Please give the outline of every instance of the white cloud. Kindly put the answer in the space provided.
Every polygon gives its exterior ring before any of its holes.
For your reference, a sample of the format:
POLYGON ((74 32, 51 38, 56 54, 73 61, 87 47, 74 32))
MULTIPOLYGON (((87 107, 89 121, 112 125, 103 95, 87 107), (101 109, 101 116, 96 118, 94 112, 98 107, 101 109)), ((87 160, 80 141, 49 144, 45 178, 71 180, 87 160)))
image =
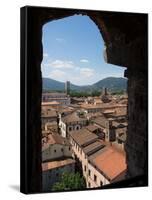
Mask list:
POLYGON ((93 76, 94 74, 94 70, 89 68, 81 68, 80 71, 80 75, 81 75, 88 78, 93 76))
POLYGON ((74 71, 73 70, 67 71, 64 69, 52 69, 50 73, 48 74, 50 75, 44 76, 50 78, 51 78, 55 80, 65 82, 67 80, 68 80, 72 83, 78 85, 86 85, 96 81, 94 79, 95 75, 95 71, 93 69, 89 68, 79 68, 78 70, 74 71))
POLYGON ((44 64, 42 64, 42 67, 47 70, 46 71, 47 75, 45 77, 51 78, 56 80, 64 82, 67 80, 68 80, 75 84, 80 85, 85 85, 89 83, 89 84, 96 81, 94 81, 96 75, 94 69, 87 67, 85 67, 75 66, 75 63, 73 61, 69 60, 63 60, 57 59, 55 60, 48 60, 48 62, 44 64))
POLYGON ((49 63, 44 64, 44 66, 51 67, 58 69, 70 69, 74 68, 74 63, 72 61, 62 60, 57 60, 53 61, 49 63))
POLYGON ((50 78, 61 81, 61 79, 62 81, 65 76, 67 74, 61 70, 57 70, 59 69, 55 70, 54 70, 50 73, 49 78, 50 78))
POLYGON ((81 59, 80 62, 85 63, 89 63, 89 60, 85 59, 81 59))

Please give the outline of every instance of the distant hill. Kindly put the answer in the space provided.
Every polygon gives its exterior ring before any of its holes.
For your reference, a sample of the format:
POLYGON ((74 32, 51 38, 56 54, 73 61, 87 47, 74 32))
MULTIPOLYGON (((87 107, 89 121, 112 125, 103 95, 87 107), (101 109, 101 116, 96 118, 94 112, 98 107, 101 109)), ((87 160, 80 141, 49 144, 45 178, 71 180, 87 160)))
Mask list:
MULTIPOLYGON (((62 91, 65 89, 65 83, 63 82, 57 81, 53 79, 47 78, 43 78, 42 80, 43 86, 43 90, 55 90, 53 91, 57 90, 62 91)), ((80 90, 84 87, 82 86, 78 86, 71 84, 70 85, 71 89, 74 90, 80 90)))
POLYGON ((119 77, 121 78, 113 77, 107 77, 109 78, 105 78, 99 81, 92 85, 93 87, 93 88, 97 89, 101 89, 106 87, 107 88, 111 90, 111 91, 120 90, 126 90, 127 86, 127 79, 125 78, 123 78, 119 77))
MULTIPOLYGON (((126 78, 108 77, 107 77, 91 85, 78 86, 73 84, 70 85, 71 90, 80 91, 88 91, 97 90, 101 90, 106 87, 111 91, 126 90, 127 86, 127 80, 126 78)), ((42 82, 43 84, 43 91, 64 91, 65 87, 65 83, 63 82, 57 81, 53 79, 47 78, 43 78, 42 82)))
POLYGON ((43 90, 64 90, 64 84, 65 83, 61 82, 48 78, 43 78, 42 81, 43 86, 43 90))

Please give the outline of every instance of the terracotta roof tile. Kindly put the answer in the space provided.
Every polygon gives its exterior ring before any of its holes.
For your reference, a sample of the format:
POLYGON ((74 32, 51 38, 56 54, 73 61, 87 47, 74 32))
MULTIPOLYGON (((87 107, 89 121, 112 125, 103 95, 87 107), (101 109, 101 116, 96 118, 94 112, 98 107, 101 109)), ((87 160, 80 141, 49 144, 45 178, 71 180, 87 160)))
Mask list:
POLYGON ((84 118, 80 118, 77 114, 77 113, 74 112, 74 113, 68 115, 62 118, 62 121, 66 123, 75 122, 80 121, 84 121, 88 119, 84 118))
POLYGON ((92 132, 100 128, 94 125, 89 125, 85 127, 87 129, 92 132))
POLYGON ((66 165, 73 164, 75 163, 75 160, 71 159, 66 159, 64 160, 54 161, 43 163, 42 164, 42 171, 45 171, 53 169, 60 167, 62 167, 66 165))
POLYGON ((84 153, 88 155, 88 156, 96 152, 105 147, 105 145, 100 141, 96 141, 92 143, 83 148, 84 153))
POLYGON ((45 118, 50 117, 57 117, 57 114, 55 110, 43 110, 41 115, 43 118, 47 117, 45 118))
POLYGON ((91 132, 85 128, 81 129, 77 131, 71 131, 70 136, 71 134, 71 136, 75 141, 78 145, 83 146, 84 146, 92 142, 93 142, 98 139, 98 136, 95 134, 91 132))
POLYGON ((118 104, 114 103, 104 103, 100 105, 86 104, 81 104, 82 109, 83 108, 87 108, 85 109, 89 108, 88 109, 100 108, 103 109, 101 108, 105 109, 107 108, 108 109, 117 108, 121 108, 126 107, 126 105, 117 103, 118 104))
POLYGON ((42 146, 42 151, 46 149, 51 145, 55 144, 59 144, 70 145, 69 141, 65 138, 64 138, 58 134, 49 134, 47 137, 46 143, 42 146))
POLYGON ((95 166, 101 171, 111 180, 115 179, 115 178, 126 170, 126 164, 125 155, 122 153, 118 151, 113 147, 107 147, 103 152, 95 157, 92 161, 95 166))

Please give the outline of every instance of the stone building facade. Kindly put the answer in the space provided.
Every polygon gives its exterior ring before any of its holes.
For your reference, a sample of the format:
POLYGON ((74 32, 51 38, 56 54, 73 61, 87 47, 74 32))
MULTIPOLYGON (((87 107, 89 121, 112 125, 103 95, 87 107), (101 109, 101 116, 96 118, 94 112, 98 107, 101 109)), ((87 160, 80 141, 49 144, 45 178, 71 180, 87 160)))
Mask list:
POLYGON ((78 117, 80 116, 76 113, 78 112, 73 112, 73 113, 66 116, 59 115, 59 126, 61 133, 62 136, 65 137, 69 137, 69 134, 70 132, 75 130, 79 130, 83 127, 87 125, 88 120, 84 117, 78 117))
POLYGON ((62 105, 69 105, 70 103, 70 97, 65 93, 42 93, 42 102, 54 102, 55 101, 61 104, 62 105))
POLYGON ((125 177, 126 171, 125 154, 116 148, 109 145, 98 139, 98 136, 92 133, 86 129, 84 128, 79 131, 75 131, 70 133, 70 140, 72 147, 73 152, 73 156, 80 162, 79 166, 81 167, 82 173, 85 179, 87 187, 90 188, 100 187, 107 184, 114 182, 116 182, 119 180, 123 180, 125 177))
POLYGON ((71 158, 72 156, 71 146, 69 142, 64 138, 61 136, 57 134, 49 134, 49 135, 43 138, 42 141, 42 162, 52 161, 53 160, 59 159, 64 157, 68 158, 71 158))
POLYGON ((65 159, 63 160, 54 161, 50 162, 46 162, 42 164, 43 177, 42 178, 43 191, 45 192, 49 192, 51 191, 53 186, 55 183, 60 181, 62 174, 66 172, 69 173, 74 173, 75 171, 75 160, 71 159, 65 159))
POLYGON ((48 134, 47 136, 42 138, 42 171, 43 169, 42 177, 42 181, 43 191, 51 191, 53 185, 60 180, 61 177, 64 172, 73 173, 75 172, 75 161, 76 160, 72 159, 72 151, 71 146, 67 139, 64 138, 57 134, 48 134))

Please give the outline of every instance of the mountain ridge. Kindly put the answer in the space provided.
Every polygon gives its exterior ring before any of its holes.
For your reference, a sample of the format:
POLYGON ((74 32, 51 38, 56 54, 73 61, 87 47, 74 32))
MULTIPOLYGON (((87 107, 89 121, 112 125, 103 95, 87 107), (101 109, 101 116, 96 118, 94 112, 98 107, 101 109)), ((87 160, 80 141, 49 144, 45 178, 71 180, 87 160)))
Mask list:
MULTIPOLYGON (((127 79, 122 77, 108 77, 103 79, 102 79, 91 85, 81 85, 83 86, 76 85, 71 83, 70 86, 71 90, 78 91, 86 91, 101 90, 106 87, 107 88, 112 91, 121 90, 125 90, 126 92, 127 84, 127 79)), ((42 78, 43 87, 43 91, 63 91, 65 88, 65 84, 66 83, 62 82, 49 78, 42 78)))

